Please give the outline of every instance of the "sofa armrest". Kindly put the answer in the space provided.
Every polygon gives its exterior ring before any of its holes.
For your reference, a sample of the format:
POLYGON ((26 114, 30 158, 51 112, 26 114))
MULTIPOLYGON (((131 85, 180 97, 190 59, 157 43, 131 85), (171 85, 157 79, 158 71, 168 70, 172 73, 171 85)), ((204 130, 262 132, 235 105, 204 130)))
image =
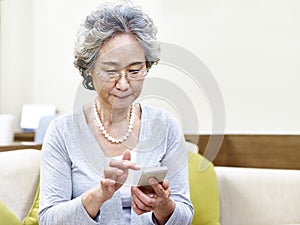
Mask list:
POLYGON ((275 224, 300 224, 300 170, 263 169, 244 168, 232 167, 215 167, 216 172, 219 185, 221 202, 221 225, 232 225, 275 224))
POLYGON ((9 151, 4 152, 0 152, 0 179, 1 183, 0 188, 0 198, 14 213, 19 220, 22 220, 27 214, 32 204, 37 188, 39 181, 40 157, 41 151, 32 149, 9 151))

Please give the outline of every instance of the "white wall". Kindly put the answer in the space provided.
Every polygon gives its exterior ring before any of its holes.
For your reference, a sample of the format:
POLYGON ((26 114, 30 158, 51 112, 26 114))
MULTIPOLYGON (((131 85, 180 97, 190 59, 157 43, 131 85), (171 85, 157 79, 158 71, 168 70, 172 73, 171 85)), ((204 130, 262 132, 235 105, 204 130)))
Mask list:
MULTIPOLYGON (((299 102, 300 92, 299 86, 300 80, 300 29, 300 2, 295 0, 267 0, 263 1, 255 0, 249 1, 228 0, 174 1, 168 0, 158 1, 134 0, 151 16, 158 27, 159 40, 179 45, 196 54, 209 69, 221 89, 226 109, 226 133, 300 133, 300 106, 299 102)), ((18 1, 19 6, 13 5, 3 7, 6 3, 14 4, 18 0, 2 0, 2 11, 6 19, 2 22, 1 35, 2 41, 1 60, 1 112, 19 113, 21 103, 31 101, 35 103, 54 103, 60 111, 64 112, 72 109, 75 96, 80 80, 78 73, 73 67, 73 49, 77 28, 88 12, 98 5, 99 1, 41 0, 18 1), (10 29, 21 24, 28 28, 28 32, 24 36, 14 35, 20 31, 10 29), (15 10, 19 10, 23 13, 18 16, 22 19, 17 22, 15 10), (18 83, 12 81, 12 76, 18 76, 18 83), (11 11, 15 12, 9 20, 11 11), (29 24, 33 18, 33 25, 29 24), (25 40, 28 45, 23 44, 25 40), (27 50, 32 47, 32 51, 27 50)), ((174 81, 184 89, 194 104, 197 110, 201 132, 210 132, 212 121, 210 105, 204 92, 190 82, 185 82, 182 73, 174 68, 163 65, 151 71, 151 76, 165 77, 174 81)), ((199 132, 190 130, 185 127, 186 132, 199 132)))
POLYGON ((33 0, 3 0, 0 2, 1 6, 1 25, 0 29, 1 35, 1 52, 0 75, 0 113, 12 113, 16 115, 17 123, 20 116, 21 108, 23 103, 31 103, 34 92, 32 91, 33 89, 33 42, 33 0))
POLYGON ((36 103, 54 103, 61 112, 72 110, 75 93, 80 82, 80 76, 78 71, 73 67, 73 50, 76 36, 79 25, 87 14, 99 4, 92 1, 77 1, 63 0, 45 1, 35 0, 34 29, 35 27, 34 70, 34 92, 33 101, 36 103))

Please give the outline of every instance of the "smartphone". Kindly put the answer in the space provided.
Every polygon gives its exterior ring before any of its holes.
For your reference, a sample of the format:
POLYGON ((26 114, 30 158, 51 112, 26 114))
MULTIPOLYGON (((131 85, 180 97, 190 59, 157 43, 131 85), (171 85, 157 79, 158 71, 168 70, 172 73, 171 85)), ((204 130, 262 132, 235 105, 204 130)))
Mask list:
POLYGON ((165 166, 159 167, 155 166, 153 167, 148 167, 142 168, 142 172, 137 187, 142 191, 147 194, 152 193, 154 193, 154 191, 151 185, 149 184, 148 179, 151 178, 155 178, 161 185, 165 178, 168 170, 169 169, 165 166))

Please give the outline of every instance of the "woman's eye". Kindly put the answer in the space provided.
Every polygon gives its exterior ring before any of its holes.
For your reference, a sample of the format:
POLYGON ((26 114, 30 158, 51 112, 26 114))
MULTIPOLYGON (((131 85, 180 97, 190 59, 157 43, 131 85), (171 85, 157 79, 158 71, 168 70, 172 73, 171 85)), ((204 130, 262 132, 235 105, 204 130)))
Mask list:
POLYGON ((140 72, 140 70, 129 70, 129 73, 132 74, 136 74, 140 72))
POLYGON ((117 71, 115 70, 107 70, 106 73, 108 75, 113 75, 117 74, 117 71))

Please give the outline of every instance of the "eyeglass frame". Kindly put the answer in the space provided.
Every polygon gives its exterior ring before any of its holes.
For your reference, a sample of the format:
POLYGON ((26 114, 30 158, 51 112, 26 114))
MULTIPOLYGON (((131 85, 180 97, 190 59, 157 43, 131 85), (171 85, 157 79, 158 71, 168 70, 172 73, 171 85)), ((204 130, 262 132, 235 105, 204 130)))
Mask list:
POLYGON ((142 65, 144 66, 142 68, 146 67, 146 69, 145 70, 141 69, 139 70, 135 70, 133 71, 138 71, 143 73, 139 76, 140 77, 134 78, 129 75, 133 73, 131 72, 129 72, 130 70, 127 72, 120 73, 120 70, 116 70, 116 72, 117 76, 112 78, 108 75, 106 75, 110 73, 109 72, 105 72, 101 73, 101 72, 96 70, 95 72, 98 78, 99 77, 101 80, 111 82, 119 80, 122 76, 126 76, 127 79, 131 81, 136 81, 141 80, 145 78, 149 71, 146 65, 142 65))

